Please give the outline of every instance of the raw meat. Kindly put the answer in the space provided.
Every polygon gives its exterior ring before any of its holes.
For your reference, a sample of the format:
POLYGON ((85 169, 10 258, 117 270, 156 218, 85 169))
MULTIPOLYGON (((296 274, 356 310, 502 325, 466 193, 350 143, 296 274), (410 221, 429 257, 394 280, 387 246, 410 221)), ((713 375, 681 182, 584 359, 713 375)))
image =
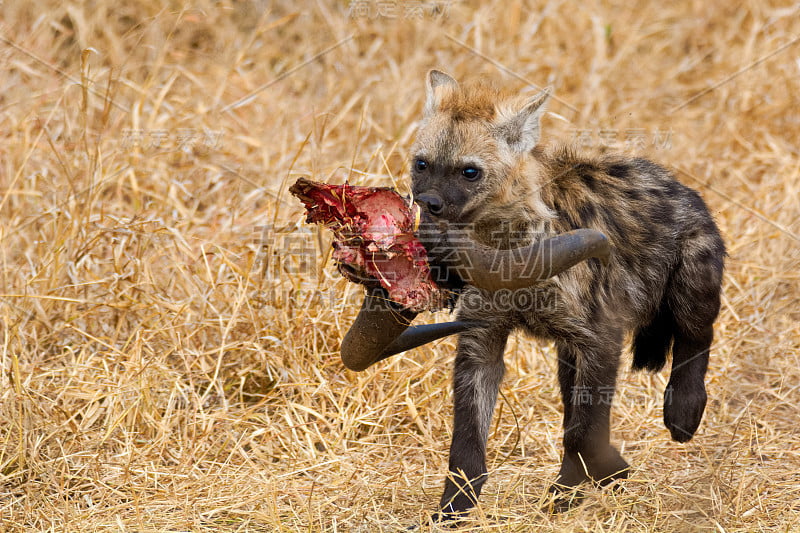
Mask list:
POLYGON ((426 250, 414 234, 418 207, 408 202, 392 188, 323 184, 300 178, 290 189, 291 193, 301 200, 307 209, 307 222, 321 224, 332 230, 335 236, 333 257, 337 262, 341 273, 352 281, 370 286, 378 284, 387 290, 390 298, 402 306, 416 311, 441 309, 446 299, 445 293, 431 279, 426 250))

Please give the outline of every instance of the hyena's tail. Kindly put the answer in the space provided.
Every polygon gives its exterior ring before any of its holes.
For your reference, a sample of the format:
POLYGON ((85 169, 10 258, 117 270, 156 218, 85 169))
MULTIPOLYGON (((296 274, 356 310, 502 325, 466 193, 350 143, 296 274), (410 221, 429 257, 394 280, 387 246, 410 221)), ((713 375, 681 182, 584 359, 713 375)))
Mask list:
POLYGON ((674 320, 672 313, 665 299, 661 304, 660 308, 650 323, 636 331, 633 343, 633 359, 632 368, 636 370, 645 370, 656 372, 662 369, 665 364, 673 342, 674 320))

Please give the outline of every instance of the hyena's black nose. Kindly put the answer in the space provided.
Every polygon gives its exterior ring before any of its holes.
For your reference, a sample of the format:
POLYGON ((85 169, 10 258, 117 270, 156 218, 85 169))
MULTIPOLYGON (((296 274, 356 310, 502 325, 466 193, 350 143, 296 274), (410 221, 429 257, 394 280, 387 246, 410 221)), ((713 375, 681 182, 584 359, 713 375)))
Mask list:
POLYGON ((443 201, 437 194, 431 193, 424 193, 416 197, 416 202, 426 208, 431 215, 437 216, 442 214, 444 206, 443 201))

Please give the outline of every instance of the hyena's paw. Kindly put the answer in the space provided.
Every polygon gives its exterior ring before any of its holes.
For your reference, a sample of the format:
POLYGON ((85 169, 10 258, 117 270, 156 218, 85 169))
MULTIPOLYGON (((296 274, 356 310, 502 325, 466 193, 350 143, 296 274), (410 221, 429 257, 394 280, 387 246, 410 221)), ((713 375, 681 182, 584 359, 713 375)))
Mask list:
POLYGON ((606 449, 599 453, 585 455, 574 452, 565 452, 560 471, 556 481, 549 490, 557 495, 549 509, 554 512, 563 512, 579 504, 584 497, 582 492, 575 488, 583 482, 591 482, 598 486, 604 486, 617 479, 626 479, 631 466, 622 457, 616 448, 609 445, 606 449))
POLYGON ((454 513, 448 513, 440 510, 440 511, 433 513, 419 523, 413 525, 407 528, 408 531, 436 531, 460 528, 468 519, 468 512, 454 513))
POLYGON ((665 392, 664 411, 664 422, 671 434, 672 439, 679 442, 687 442, 693 437, 701 422, 707 401, 706 390, 703 382, 693 383, 684 380, 676 383, 671 379, 665 392))
POLYGON ((574 487, 586 481, 591 481, 599 486, 603 486, 616 479, 626 478, 630 467, 615 447, 609 445, 601 451, 589 453, 565 452, 560 471, 554 486, 574 487))

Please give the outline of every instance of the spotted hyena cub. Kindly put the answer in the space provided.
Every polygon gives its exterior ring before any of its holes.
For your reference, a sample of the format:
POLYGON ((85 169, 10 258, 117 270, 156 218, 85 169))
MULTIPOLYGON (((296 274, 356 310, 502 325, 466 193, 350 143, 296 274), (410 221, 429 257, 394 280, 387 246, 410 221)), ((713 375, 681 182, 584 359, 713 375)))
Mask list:
POLYGON ((706 404, 705 376, 715 320, 718 314, 725 247, 719 231, 699 194, 676 180, 671 172, 649 160, 618 155, 583 156, 564 146, 550 151, 539 148, 540 120, 549 96, 547 90, 531 98, 512 95, 484 83, 462 85, 445 73, 429 72, 424 117, 411 152, 412 189, 428 227, 468 227, 466 243, 499 249, 525 247, 546 235, 563 234, 583 227, 604 234, 612 248, 607 261, 588 259, 552 277, 541 279, 500 300, 492 282, 471 283, 469 265, 458 264, 458 243, 434 235, 423 240, 446 283, 461 287, 458 317, 481 325, 459 335, 454 376, 454 425, 448 475, 437 518, 447 519, 459 516, 475 504, 487 475, 485 456, 488 431, 504 369, 504 350, 510 332, 518 330, 555 345, 558 356, 558 377, 564 409, 563 459, 553 490, 562 491, 588 481, 602 485, 626 476, 630 467, 610 441, 610 410, 620 357, 627 333, 632 333, 633 368, 659 372, 672 354, 671 373, 664 401, 664 422, 674 440, 685 443, 697 432, 706 404))

